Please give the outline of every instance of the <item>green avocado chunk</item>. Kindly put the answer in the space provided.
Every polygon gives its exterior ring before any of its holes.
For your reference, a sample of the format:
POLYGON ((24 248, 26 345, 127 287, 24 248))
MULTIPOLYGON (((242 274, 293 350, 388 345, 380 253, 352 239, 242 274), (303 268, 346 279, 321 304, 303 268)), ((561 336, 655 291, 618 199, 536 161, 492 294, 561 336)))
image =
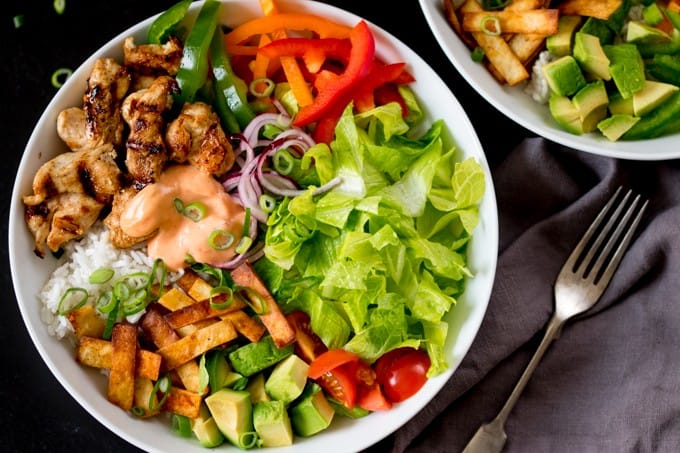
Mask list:
POLYGON ((644 65, 643 61, 637 48, 634 44, 603 45, 604 54, 610 59, 610 69, 611 75, 618 90, 624 98, 629 98, 635 93, 643 88, 645 80, 644 65))
POLYGON ((620 138, 623 140, 637 140, 653 138, 672 133, 680 132, 680 90, 674 93, 669 99, 647 115, 643 117, 630 129, 620 138))
POLYGON ((659 29, 638 21, 629 22, 626 34, 626 41, 632 43, 655 43, 668 42, 672 39, 668 34, 659 29))
POLYGON ((291 422, 287 412, 285 403, 282 401, 269 401, 256 403, 253 410, 253 422, 254 428, 261 440, 263 447, 275 447, 292 445, 293 441, 293 435, 291 422))
POLYGON ((577 92, 572 99, 573 106, 578 110, 581 122, 581 127, 584 133, 592 132, 596 129, 599 122, 607 116, 608 97, 604 83, 601 79, 587 85, 577 92))
POLYGON ((201 405, 199 416, 196 418, 191 420, 192 431, 203 447, 212 448, 222 444, 224 441, 224 435, 221 433, 209 411, 205 405, 201 405))
POLYGON ((557 123, 566 131, 573 134, 579 135, 583 133, 582 123, 578 109, 574 106, 569 98, 565 96, 560 96, 552 93, 549 100, 549 107, 551 114, 557 123))
POLYGON ((633 97, 631 97, 624 99, 618 91, 614 91, 609 97, 609 110, 612 115, 619 114, 629 115, 634 116, 633 97))
POLYGON ((234 370, 244 376, 249 377, 279 362, 293 353, 293 344, 278 350, 271 337, 268 335, 256 343, 249 343, 229 353, 229 360, 234 370))
POLYGON ((609 44, 613 42, 614 35, 614 31, 607 25, 606 21, 592 17, 589 17, 579 31, 583 33, 589 34, 598 37, 602 45, 609 44))
POLYGON ((224 436, 232 443, 241 448, 248 448, 252 447, 249 436, 253 433, 252 406, 249 393, 245 391, 238 391, 225 388, 212 394, 205 398, 205 402, 217 426, 224 436))
POLYGON ((293 428, 296 433, 305 437, 313 435, 327 428, 330 424, 334 415, 334 411, 328 402, 320 388, 317 384, 311 384, 306 388, 301 397, 290 409, 290 415, 293 428))
POLYGON ((679 90, 677 86, 665 83, 652 81, 645 81, 644 88, 633 95, 633 106, 635 116, 643 116, 650 112, 667 100, 671 95, 679 90))
POLYGON ((558 24, 558 31, 557 33, 546 38, 546 47, 554 57, 559 57, 571 54, 572 45, 576 28, 581 24, 582 17, 577 15, 564 15, 559 17, 558 24))
POLYGON ((616 114, 604 119, 598 123, 597 127, 603 135, 611 141, 616 141, 627 131, 635 125, 641 118, 629 115, 621 114, 616 114))
POLYGON ((596 78, 608 81, 612 78, 609 67, 610 61, 603 50, 599 39, 595 36, 580 32, 576 32, 574 39, 573 55, 583 70, 587 73, 596 78))
POLYGON ((304 390, 307 380, 307 376, 309 365, 296 355, 294 354, 284 359, 275 366, 265 384, 266 393, 275 400, 280 400, 287 404, 296 399, 304 390))
POLYGON ((551 90, 556 94, 562 96, 570 96, 586 85, 586 81, 580 68, 576 60, 571 55, 566 55, 542 66, 542 71, 551 90))

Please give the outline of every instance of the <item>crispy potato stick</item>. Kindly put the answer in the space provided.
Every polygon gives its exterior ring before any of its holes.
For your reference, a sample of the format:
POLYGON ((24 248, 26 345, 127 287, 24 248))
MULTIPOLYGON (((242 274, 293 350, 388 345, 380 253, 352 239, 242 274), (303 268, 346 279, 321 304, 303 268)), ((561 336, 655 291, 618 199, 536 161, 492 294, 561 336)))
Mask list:
MULTIPOLYGON (((247 306, 241 297, 234 294, 232 302, 227 308, 221 310, 217 310, 212 307, 208 299, 186 306, 166 315, 165 317, 168 323, 174 330, 184 326, 209 318, 213 318, 236 311, 241 310, 247 306)), ((226 299, 225 295, 221 294, 213 298, 214 302, 222 302, 226 299)))
POLYGON ((509 44, 510 48, 520 61, 525 65, 531 61, 542 49, 545 41, 545 37, 538 35, 516 34, 510 39, 509 44))
MULTIPOLYGON (((180 340, 180 336, 175 332, 162 315, 155 310, 149 310, 143 317, 140 322, 142 329, 150 336, 151 340, 157 347, 161 348, 180 340)), ((200 392, 199 379, 199 368, 197 362, 190 360, 185 363, 177 367, 176 371, 184 386, 188 390, 195 392, 200 392)))
POLYGON ((469 34, 464 32, 463 30, 454 5, 454 0, 444 0, 444 13, 447 20, 458 35, 468 47, 473 47, 476 45, 474 41, 469 34))
POLYGON ((591 0, 565 0, 558 5, 559 12, 563 15, 580 15, 598 18, 606 21, 614 11, 615 12, 622 4, 622 0, 599 0, 595 1, 591 0))
POLYGON ((135 362, 137 346, 137 327, 131 324, 117 323, 113 328, 111 340, 112 350, 107 396, 109 401, 128 411, 132 408, 134 398, 135 362))
POLYGON ((172 288, 166 292, 158 299, 158 303, 166 308, 171 311, 174 311, 185 307, 193 304, 197 302, 181 290, 177 288, 172 288))
POLYGON ((258 342, 266 331, 265 327, 254 319, 250 317, 243 311, 239 310, 220 317, 223 319, 227 319, 231 321, 237 331, 238 332, 252 342, 258 342))
MULTIPOLYGON (((76 360, 83 365, 98 368, 111 369, 112 357, 113 348, 111 342, 98 338, 85 336, 80 339, 76 352, 76 360)), ((135 362, 135 372, 136 376, 148 379, 154 380, 158 379, 162 358, 161 356, 153 352, 137 348, 135 362)))
POLYGON ((174 342, 161 347, 157 352, 164 358, 163 368, 166 370, 174 369, 207 351, 237 338, 237 333, 230 320, 223 320, 205 328, 197 330, 193 333, 174 342))
MULTIPOLYGON (((235 284, 244 287, 249 288, 257 294, 265 304, 264 313, 258 315, 260 319, 272 337, 277 348, 282 348, 290 344, 295 341, 295 333, 290 324, 281 311, 274 298, 254 270, 249 262, 245 262, 230 272, 235 284)), ((255 304, 259 302, 251 300, 251 303, 255 304)))
POLYGON ((71 311, 67 314, 67 318, 74 329, 76 336, 79 338, 86 336, 101 338, 105 328, 106 321, 102 318, 98 316, 93 306, 91 305, 85 305, 82 307, 71 311))
POLYGON ((547 36, 557 33, 559 13, 557 9, 537 9, 539 10, 517 11, 492 11, 468 13, 463 14, 462 29, 469 32, 483 32, 493 26, 487 18, 496 18, 500 27, 499 33, 518 33, 543 35, 547 36))
POLYGON ((138 378, 135 381, 134 406, 143 410, 143 411, 136 414, 138 417, 147 418, 154 416, 160 412, 157 396, 153 394, 154 383, 150 379, 138 378), (153 404, 153 409, 148 405, 151 400, 153 404))
POLYGON ((199 415, 200 406, 202 401, 202 396, 196 393, 175 387, 171 387, 169 394, 163 406, 163 409, 176 414, 185 416, 191 419, 196 419, 199 415))

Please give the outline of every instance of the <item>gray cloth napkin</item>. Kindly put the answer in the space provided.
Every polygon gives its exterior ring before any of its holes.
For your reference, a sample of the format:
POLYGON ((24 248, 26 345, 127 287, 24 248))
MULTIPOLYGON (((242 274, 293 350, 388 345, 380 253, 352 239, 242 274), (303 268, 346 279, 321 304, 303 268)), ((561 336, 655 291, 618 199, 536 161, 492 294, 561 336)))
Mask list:
POLYGON ((397 432, 374 447, 374 451, 460 452, 480 424, 493 418, 504 403, 537 346, 553 309, 553 283, 568 254, 602 206, 620 184, 635 189, 651 200, 637 235, 603 297, 589 313, 566 324, 560 337, 549 348, 506 423, 508 452, 680 452, 680 160, 661 162, 637 162, 606 158, 572 150, 539 138, 527 139, 492 171, 498 202, 500 230, 499 259, 493 291, 484 321, 468 354, 445 387, 426 408, 397 432))

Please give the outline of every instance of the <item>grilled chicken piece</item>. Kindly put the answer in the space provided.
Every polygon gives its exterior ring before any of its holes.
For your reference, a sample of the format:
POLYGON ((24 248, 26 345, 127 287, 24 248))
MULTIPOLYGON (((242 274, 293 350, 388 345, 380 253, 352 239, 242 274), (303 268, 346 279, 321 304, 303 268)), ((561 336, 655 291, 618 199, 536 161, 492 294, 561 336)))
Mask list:
POLYGON ((142 184, 154 183, 158 178, 168 158, 162 135, 164 127, 163 113, 171 108, 173 100, 172 94, 178 90, 177 83, 171 76, 160 76, 153 82, 149 88, 137 91, 129 95, 123 103, 122 114, 130 129, 130 133, 126 142, 127 153, 125 163, 130 174, 135 181, 142 184))
POLYGON ((180 41, 176 38, 172 37, 164 44, 149 44, 135 45, 133 36, 125 39, 123 46, 124 54, 124 65, 136 74, 151 75, 157 76, 164 75, 168 75, 172 76, 176 75, 179 68, 183 49, 180 41))
POLYGON ((23 197, 25 208, 25 219, 35 238, 35 253, 42 258, 45 253, 45 243, 50 250, 56 252, 65 242, 82 236, 98 218, 101 211, 111 200, 120 187, 121 172, 115 161, 116 153, 111 143, 89 150, 83 150, 70 153, 62 153, 44 164, 38 171, 33 181, 33 195, 23 197))
POLYGON ((166 134, 166 141, 170 159, 180 163, 187 162, 207 173, 222 177, 232 166, 235 158, 233 149, 220 124, 219 118, 209 105, 201 102, 184 104, 180 114, 168 127, 166 134))
POLYGON ((109 58, 97 59, 88 80, 88 86, 83 98, 83 108, 70 108, 61 112, 57 120, 57 133, 74 152, 88 148, 93 148, 106 143, 111 143, 118 149, 122 144, 123 124, 121 116, 121 104, 130 86, 131 77, 126 68, 118 64, 115 60, 109 58))
POLYGON ((155 234, 154 232, 147 236, 141 237, 133 237, 124 233, 120 227, 120 217, 125 208, 126 204, 130 200, 138 193, 140 189, 133 186, 129 186, 120 190, 114 196, 111 211, 108 216, 104 219, 104 224, 109 228, 109 238, 113 246, 122 249, 129 248, 146 240, 155 234))

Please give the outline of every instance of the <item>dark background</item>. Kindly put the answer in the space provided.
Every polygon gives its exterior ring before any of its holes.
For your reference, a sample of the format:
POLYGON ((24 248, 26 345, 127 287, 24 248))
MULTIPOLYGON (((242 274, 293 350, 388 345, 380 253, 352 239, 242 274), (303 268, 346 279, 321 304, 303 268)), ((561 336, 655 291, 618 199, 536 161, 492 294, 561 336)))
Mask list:
MULTIPOLYGON (((98 1, 66 0, 66 8, 62 16, 55 13, 50 0, 28 1, 11 0, 3 3, 0 24, 0 39, 4 43, 0 66, 2 149, 0 185, 3 235, 6 239, 11 194, 15 176, 25 145, 42 112, 56 92, 50 81, 52 73, 61 66, 75 69, 92 53, 116 35, 136 23, 167 8, 175 2, 171 0, 132 0, 98 1), (23 26, 15 30, 12 18, 20 13, 24 16, 23 26)), ((0 304, 0 450, 29 452, 78 450, 108 452, 138 451, 133 447, 112 433, 86 412, 61 386, 42 361, 30 338, 21 318, 13 291, 9 268, 7 241, 2 241, 1 293, 4 297, 0 304)), ((458 73, 443 53, 427 25, 416 0, 401 1, 373 0, 334 0, 326 1, 363 17, 394 35, 424 58, 448 85, 466 111, 478 134, 492 169, 524 138, 533 134, 503 116, 473 90, 458 73)), ((378 451, 389 445, 389 438, 374 448, 378 451)))

